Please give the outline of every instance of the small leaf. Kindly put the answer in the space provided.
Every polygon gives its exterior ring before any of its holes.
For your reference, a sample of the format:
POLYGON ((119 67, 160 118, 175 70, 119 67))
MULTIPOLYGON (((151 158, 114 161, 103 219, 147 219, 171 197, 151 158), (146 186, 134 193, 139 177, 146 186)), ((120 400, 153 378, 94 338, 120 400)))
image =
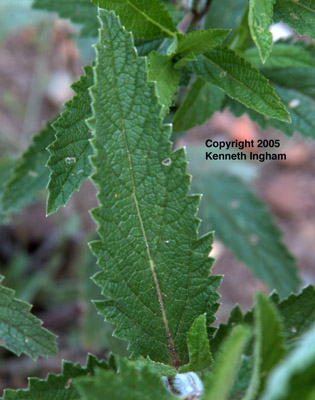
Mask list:
POLYGON ((4 392, 3 400, 54 400, 58 399, 67 400, 79 400, 80 398, 78 393, 73 384, 73 379, 82 376, 89 376, 94 375, 95 368, 101 368, 106 370, 109 368, 105 361, 100 361, 95 357, 89 354, 87 361, 86 367, 83 367, 79 364, 73 364, 72 362, 64 361, 62 363, 62 374, 49 374, 46 380, 35 378, 29 378, 29 385, 28 389, 19 390, 15 391, 7 388, 4 392))
POLYGON ((298 345, 272 372, 269 377, 265 393, 261 397, 262 400, 294 400, 298 399, 313 400, 315 391, 315 339, 315 326, 313 326, 301 339, 298 345))
POLYGON ((281 233, 272 220, 264 205, 249 189, 244 183, 235 177, 220 173, 220 174, 211 173, 209 162, 205 160, 202 169, 205 172, 197 174, 195 169, 200 170, 200 156, 197 152, 194 158, 190 157, 190 167, 195 178, 192 182, 192 191, 198 191, 203 187, 204 197, 200 207, 199 215, 204 221, 201 227, 202 232, 206 231, 210 226, 214 229, 218 238, 228 247, 232 250, 236 257, 250 268, 256 277, 262 280, 271 290, 275 289, 284 297, 298 290, 299 285, 298 270, 294 259, 281 240, 281 233))
POLYGON ((295 45, 283 44, 275 44, 272 48, 270 55, 266 62, 262 64, 260 59, 258 50, 254 47, 250 48, 245 52, 244 57, 250 62, 258 69, 265 68, 281 68, 285 69, 288 67, 314 68, 315 64, 313 58, 309 52, 304 48, 300 46, 295 45))
POLYGON ((266 78, 248 62, 226 47, 220 46, 204 54, 197 56, 197 62, 189 63, 191 70, 212 84, 217 86, 229 96, 234 99, 264 115, 278 119, 282 121, 290 121, 290 116, 277 95, 275 91, 269 84, 266 78))
POLYGON ((212 374, 205 378, 205 394, 203 398, 205 400, 228 400, 233 384, 244 348, 250 336, 250 330, 244 326, 238 326, 233 329, 228 337, 223 344, 219 354, 216 360, 214 369, 212 374))
POLYGON ((72 88, 77 94, 74 98, 65 104, 65 108, 61 115, 52 125, 56 132, 56 139, 48 148, 50 155, 47 165, 51 171, 49 182, 47 187, 49 192, 47 202, 47 215, 56 212, 60 206, 64 206, 67 202, 74 191, 79 189, 82 182, 90 176, 92 169, 90 164, 89 157, 92 153, 92 149, 89 140, 92 136, 92 132, 87 126, 85 121, 91 114, 90 97, 87 89, 93 84, 93 73, 91 67, 84 67, 85 75, 81 77, 79 81, 73 84, 72 88))
POLYGON ((206 321, 206 315, 204 314, 196 318, 190 329, 187 334, 187 344, 189 352, 189 364, 185 365, 181 367, 179 372, 202 371, 208 369, 212 366, 213 361, 212 356, 210 350, 209 341, 207 332, 206 321))
POLYGON ((122 25, 126 27, 126 29, 131 31, 136 39, 149 39, 161 37, 174 37, 175 35, 176 29, 172 19, 168 12, 168 11, 160 0, 150 0, 150 2, 143 0, 92 0, 92 2, 102 8, 109 10, 113 10, 120 18, 122 25))
POLYGON ((187 164, 183 148, 171 153, 170 126, 162 124, 155 85, 148 80, 146 59, 137 57, 131 35, 125 32, 114 13, 100 10, 100 42, 96 45, 97 63, 94 69, 95 85, 91 89, 93 117, 89 122, 96 134, 92 142, 95 152, 92 161, 96 171, 92 178, 98 190, 99 207, 91 212, 98 225, 98 230, 101 240, 91 243, 91 249, 98 259, 101 270, 94 278, 107 299, 96 303, 98 310, 110 322, 116 326, 115 335, 129 341, 133 359, 142 356, 178 367, 188 362, 186 335, 192 323, 200 314, 207 313, 207 327, 214 319, 218 296, 216 290, 220 282, 220 277, 208 275, 213 261, 208 255, 211 248, 212 234, 197 238, 198 221, 195 216, 200 196, 188 196, 190 178, 186 172, 187 164))
POLYGON ((313 0, 277 0, 274 9, 274 13, 273 18, 275 22, 279 22, 281 20, 287 24, 298 33, 302 35, 308 35, 311 39, 315 40, 314 22, 315 12, 315 5, 313 0))
POLYGON ((269 372, 283 357, 285 353, 284 344, 284 335, 282 322, 277 310, 268 297, 262 293, 257 293, 256 297, 256 301, 254 309, 254 331, 255 335, 253 368, 251 380, 249 386, 243 400, 254 400, 261 387, 264 388, 264 381, 266 376, 269 372))
POLYGON ((176 33, 176 35, 173 43, 170 47, 169 52, 172 56, 176 55, 181 58, 188 56, 192 53, 196 55, 201 54, 208 51, 214 47, 218 46, 226 37, 230 30, 213 29, 211 30, 202 30, 191 32, 186 34, 176 33))
POLYGON ((7 211, 17 210, 30 201, 35 193, 45 188, 47 184, 49 176, 49 169, 45 165, 48 159, 48 154, 47 147, 54 139, 55 132, 51 125, 47 124, 46 128, 34 136, 31 144, 28 149, 24 152, 16 162, 14 169, 4 191, 2 201, 4 210, 7 211))
POLYGON ((253 39, 258 49, 262 62, 265 63, 270 53, 272 46, 272 36, 269 31, 269 27, 272 21, 273 7, 276 0, 249 0, 249 9, 248 20, 250 32, 253 39))
POLYGON ((154 373, 148 368, 137 369, 132 362, 122 359, 119 363, 118 373, 111 371, 106 371, 101 369, 97 369, 94 377, 83 377, 75 379, 74 384, 78 391, 82 400, 102 400, 106 399, 115 400, 150 400, 154 399, 165 400, 171 400, 177 398, 170 394, 163 385, 162 381, 159 375, 154 373))
MULTIPOLYGON (((31 305, 14 297, 14 291, 5 287, 0 284, 0 345, 15 353, 19 356, 23 353, 35 360, 41 355, 45 358, 57 355, 56 336, 41 326, 42 322, 30 313, 31 305)), ((3 276, 0 276, 0 280, 2 280, 3 276)))
POLYGON ((208 12, 205 18, 205 28, 207 29, 211 28, 232 29, 236 28, 240 23, 248 2, 247 0, 212 0, 211 5, 208 12))
POLYGON ((68 18, 75 23, 79 23, 83 24, 81 32, 81 37, 96 37, 97 35, 98 24, 97 23, 97 8, 92 4, 90 0, 46 0, 34 0, 32 7, 36 9, 40 9, 57 12, 61 18, 68 18))
POLYGON ((180 107, 176 112, 173 122, 173 129, 174 133, 185 131, 202 124, 212 116, 215 111, 220 110, 224 98, 224 94, 221 90, 207 82, 198 76, 190 88, 183 102, 180 107))
POLYGON ((173 98, 178 86, 180 75, 179 71, 173 67, 174 65, 171 59, 165 55, 155 52, 151 52, 149 56, 149 81, 155 81, 157 90, 159 104, 163 107, 163 116, 167 113, 172 102, 173 98))

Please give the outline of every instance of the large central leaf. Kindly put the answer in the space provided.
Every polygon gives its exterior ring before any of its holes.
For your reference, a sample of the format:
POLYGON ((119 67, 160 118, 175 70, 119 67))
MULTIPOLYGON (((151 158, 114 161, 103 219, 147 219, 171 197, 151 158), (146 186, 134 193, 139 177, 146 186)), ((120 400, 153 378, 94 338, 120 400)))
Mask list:
POLYGON ((92 213, 99 226, 98 230, 102 240, 91 243, 91 248, 97 257, 102 270, 95 278, 108 299, 97 304, 99 311, 110 321, 116 325, 116 335, 129 341, 133 356, 149 356, 154 360, 167 362, 177 367, 188 361, 186 334, 194 321, 201 313, 207 313, 207 326, 212 322, 218 296, 215 291, 221 278, 208 275, 213 260, 208 257, 212 241, 211 233, 198 239, 197 232, 199 220, 195 217, 200 198, 196 195, 188 196, 189 176, 186 172, 187 164, 184 149, 179 149, 171 153, 170 126, 161 124, 161 107, 157 100, 155 84, 147 82, 147 63, 145 58, 138 58, 131 37, 121 26, 114 13, 100 10, 101 29, 99 42, 96 47, 97 63, 94 69, 95 86, 91 90, 93 101, 92 106, 94 117, 88 122, 96 135, 92 142, 95 152, 92 162, 96 172, 92 178, 98 189, 99 208, 95 209, 92 213))

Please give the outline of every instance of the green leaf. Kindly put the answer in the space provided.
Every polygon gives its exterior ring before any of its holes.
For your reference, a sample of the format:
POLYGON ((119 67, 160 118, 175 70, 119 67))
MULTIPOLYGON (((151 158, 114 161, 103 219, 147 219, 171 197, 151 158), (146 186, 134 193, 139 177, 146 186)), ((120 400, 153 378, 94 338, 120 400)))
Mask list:
POLYGON ((2 200, 4 190, 9 180, 12 173, 13 167, 14 169, 15 162, 12 158, 6 157, 0 160, 0 224, 2 224, 6 219, 6 213, 3 211, 2 200))
POLYGON ((243 399, 243 397, 246 391, 249 384, 251 378, 252 368, 252 357, 248 357, 244 355, 241 356, 240 364, 238 369, 237 376, 234 381, 233 388, 232 387, 230 398, 234 400, 238 400, 243 399))
POLYGON ((258 49, 262 62, 265 63, 270 53, 272 46, 272 36, 269 30, 269 26, 271 25, 273 12, 273 6, 276 0, 249 0, 249 7, 248 22, 251 35, 258 49))
MULTIPOLYGON (((300 337, 304 333, 315 323, 315 286, 309 286, 298 294, 292 294, 286 299, 280 302, 279 296, 274 292, 270 297, 270 298, 281 316, 284 328, 284 332, 286 339, 286 347, 292 347, 300 337)), ((252 325, 253 323, 253 312, 252 310, 243 315, 239 306, 235 306, 232 310, 227 324, 221 324, 210 344, 213 354, 216 355, 220 347, 222 342, 227 336, 235 324, 246 323, 252 325)))
POLYGON ((229 99, 225 100, 225 104, 235 116, 239 116, 245 113, 247 113, 252 120, 257 123, 263 129, 267 129, 269 125, 270 125, 286 134, 286 135, 291 136, 297 131, 304 136, 314 138, 314 101, 294 90, 290 90, 278 87, 277 89, 282 99, 283 103, 285 103, 290 110, 292 119, 292 124, 283 123, 283 122, 265 117, 259 114, 253 110, 247 109, 241 104, 229 99))
POLYGON ((262 397, 262 400, 294 400, 298 399, 313 400, 315 391, 315 370, 314 366, 315 362, 315 325, 301 339, 299 344, 272 372, 268 380, 266 390, 262 397))
POLYGON ((225 341, 216 360, 215 366, 212 374, 205 379, 205 394, 203 398, 205 400, 225 400, 229 399, 229 395, 233 385, 234 380, 236 376, 242 353, 247 342, 250 336, 250 330, 244 326, 239 326, 234 328, 229 336, 225 341))
POLYGON ((281 360, 285 353, 284 344, 284 335, 282 322, 277 310, 275 307, 265 294, 261 293, 257 293, 254 311, 254 318, 255 322, 254 329, 255 335, 253 368, 251 380, 249 386, 243 400, 251 400, 255 399, 261 387, 264 388, 264 381, 265 377, 274 366, 281 360))
POLYGON ((290 112, 292 120, 292 124, 293 128, 291 132, 293 133, 295 130, 299 132, 304 136, 309 137, 315 139, 315 102, 308 97, 302 94, 295 90, 291 90, 274 85, 281 98, 283 102, 287 107, 290 112))
POLYGON ((175 55, 180 58, 183 58, 190 55, 192 53, 196 55, 203 53, 208 51, 214 47, 218 46, 226 37, 230 30, 216 29, 210 30, 203 30, 191 32, 186 34, 176 33, 174 41, 170 47, 169 52, 171 55, 175 55))
POLYGON ((121 24, 127 28, 125 29, 132 31, 135 38, 145 39, 149 39, 161 37, 174 37, 175 35, 176 29, 172 19, 168 12, 168 11, 160 0, 150 0, 150 4, 145 0, 92 0, 92 2, 102 8, 109 10, 113 10, 120 18, 121 24))
POLYGON ((198 125, 201 125, 212 116, 215 111, 220 110, 224 98, 224 94, 221 90, 207 82, 198 76, 190 88, 183 102, 180 107, 176 112, 173 122, 173 129, 174 133, 188 130, 198 125))
POLYGON ((239 324, 243 324, 245 319, 239 306, 237 305, 232 308, 232 309, 227 323, 220 323, 219 327, 218 327, 214 336, 210 342, 211 350, 213 355, 215 359, 219 353, 223 342, 226 340, 235 325, 239 324))
POLYGON ((67 202, 74 191, 79 189, 81 183, 91 175, 92 169, 90 164, 89 157, 92 153, 92 149, 88 140, 92 137, 92 132, 87 126, 85 121, 91 114, 90 97, 87 89, 93 84, 93 72, 91 67, 84 67, 85 75, 77 82, 72 85, 72 89, 78 94, 65 104, 65 108, 61 115, 52 125, 56 132, 56 139, 48 148, 50 155, 47 165, 51 171, 51 173, 48 185, 47 214, 55 213, 60 206, 64 206, 67 202))
POLYGON ((159 49, 163 42, 163 38, 159 38, 155 39, 151 39, 147 40, 143 39, 139 39, 135 40, 135 44, 139 56, 146 56, 153 51, 157 51, 159 49))
POLYGON ((266 62, 262 64, 260 59, 258 50, 254 47, 250 48, 245 52, 244 57, 258 69, 263 68, 282 68, 286 70, 288 67, 305 68, 314 68, 315 64, 313 58, 309 52, 304 48, 300 46, 296 45, 282 44, 275 44, 273 47, 269 57, 266 62))
POLYGON ((245 0, 233 0, 235 1, 227 0, 214 0, 211 2, 211 6, 205 18, 205 28, 207 29, 211 28, 232 29, 236 28, 240 23, 248 2, 245 0))
POLYGON ((24 152, 16 162, 15 167, 4 191, 2 200, 3 204, 3 210, 8 211, 17 210, 32 200, 34 194, 39 191, 44 189, 47 184, 49 176, 49 169, 45 167, 48 157, 47 147, 54 139, 55 132, 51 125, 47 124, 46 128, 34 136, 31 144, 28 149, 24 152))
MULTIPOLYGON (((41 326, 42 322, 30 313, 31 305, 14 297, 15 292, 12 290, 0 285, 0 345, 13 352, 19 356, 23 353, 35 360, 40 355, 44 357, 50 357, 57 355, 56 336, 41 326)), ((0 275, 0 282, 4 278, 0 275)))
POLYGON ((208 369, 212 366, 213 361, 212 356, 210 350, 209 341, 207 332, 206 321, 206 315, 204 314, 196 318, 190 329, 187 334, 187 344, 189 352, 189 364, 185 365, 180 368, 180 372, 198 371, 202 371, 208 369))
POLYGON ((137 369, 132 363, 122 359, 119 363, 119 369, 118 373, 111 371, 105 371, 101 369, 97 369, 94 377, 83 377, 75 379, 74 384, 80 395, 82 400, 102 400, 106 399, 117 400, 153 400, 151 399, 167 400, 176 399, 176 397, 170 394, 163 385, 160 376, 154 373, 148 368, 137 369))
POLYGON ((271 297, 282 317, 287 344, 291 344, 300 338, 300 336, 308 330, 315 322, 315 286, 311 285, 303 289, 301 293, 297 294, 291 294, 288 298, 279 303, 279 299, 276 295, 272 295, 271 297))
POLYGON ((173 98, 178 86, 180 75, 179 71, 175 69, 172 60, 168 57, 157 52, 152 52, 149 56, 149 81, 156 81, 156 86, 159 104, 162 106, 162 112, 164 116, 167 113, 172 102, 173 98))
POLYGON ((236 257, 250 268, 256 277, 262 280, 271 290, 275 288, 283 297, 298 290, 299 284, 297 268, 294 259, 282 242, 280 231, 273 222, 263 203, 249 189, 245 184, 235 177, 223 174, 211 173, 208 160, 204 162, 203 173, 196 174, 197 166, 200 172, 200 157, 197 153, 195 161, 190 157, 190 167, 195 178, 192 182, 192 191, 198 191, 203 187, 204 197, 200 207, 199 215, 204 221, 201 227, 203 232, 211 226, 214 229, 218 238, 228 247, 232 250, 236 257))
POLYGON ((222 90, 230 97, 234 99, 264 115, 278 119, 282 121, 290 121, 290 116, 278 97, 275 91, 269 84, 266 78, 256 69, 249 63, 231 50, 224 46, 220 46, 204 54, 197 56, 197 62, 189 63, 191 70, 212 84, 217 86, 222 90))
POLYGON ((279 22, 281 20, 287 24, 298 33, 302 35, 308 35, 310 38, 315 40, 314 22, 315 18, 315 5, 313 0, 277 0, 274 9, 274 13, 273 18, 275 22, 279 22))
POLYGON ((90 278, 92 274, 97 272, 98 268, 95 258, 90 251, 85 251, 83 256, 77 265, 80 292, 79 293, 80 303, 83 310, 80 316, 80 328, 79 335, 81 348, 98 353, 106 348, 111 350, 115 354, 124 356, 128 356, 127 347, 127 343, 112 336, 113 328, 110 323, 105 323, 103 317, 96 312, 92 299, 103 299, 99 289, 95 287, 95 283, 90 278))
POLYGON ((137 369, 141 369, 145 368, 149 369, 152 373, 157 374, 161 376, 173 376, 177 374, 177 370, 175 368, 165 364, 153 361, 148 358, 147 359, 141 358, 134 361, 133 360, 133 364, 137 369))
POLYGON ((32 7, 36 9, 41 9, 50 11, 58 13, 61 18, 67 18, 75 23, 79 23, 83 25, 80 35, 83 37, 96 37, 97 35, 98 24, 97 23, 97 8, 92 4, 90 0, 66 0, 68 1, 60 0, 34 0, 32 7))
POLYGON ((90 376, 94 374, 95 368, 101 368, 105 370, 109 368, 105 361, 100 361, 95 357, 89 354, 87 361, 86 367, 83 367, 79 364, 73 364, 72 362, 64 361, 62 363, 62 374, 48 374, 47 380, 43 380, 36 378, 29 378, 29 385, 28 389, 19 390, 15 391, 10 389, 4 390, 3 400, 54 400, 58 399, 67 400, 78 400, 81 398, 74 386, 72 380, 75 378, 82 376, 90 376))
POLYGON ((260 375, 265 376, 272 369, 285 354, 284 344, 285 340, 283 324, 279 313, 268 297, 262 293, 258 293, 256 297, 256 303, 254 311, 255 321, 255 326, 257 329, 257 339, 260 343, 260 355, 261 359, 260 370, 260 375))
POLYGON ((310 97, 315 101, 315 68, 300 68, 290 67, 292 68, 274 69, 263 69, 262 72, 271 80, 273 84, 280 86, 285 89, 293 89, 302 94, 306 96, 310 97))
POLYGON ((208 257, 212 241, 212 234, 197 238, 198 221, 195 216, 200 196, 187 196, 190 178, 186 172, 187 164, 183 148, 171 153, 170 125, 162 125, 155 86, 152 82, 147 82, 147 69, 145 59, 137 57, 131 35, 126 33, 113 13, 100 10, 101 28, 99 42, 96 47, 97 53, 97 64, 94 70, 96 84, 91 91, 94 118, 88 122, 96 133, 92 143, 96 154, 92 159, 96 171, 92 179, 98 189, 99 207, 91 212, 99 226, 98 230, 101 240, 91 243, 91 248, 103 270, 93 278, 102 288, 102 293, 108 300, 96 303, 100 313, 116 326, 115 335, 129 341, 133 357, 148 356, 153 360, 179 366, 188 362, 186 335, 192 323, 200 314, 207 313, 207 326, 213 321, 218 296, 215 291, 220 283, 220 277, 208 275, 213 260, 208 257))

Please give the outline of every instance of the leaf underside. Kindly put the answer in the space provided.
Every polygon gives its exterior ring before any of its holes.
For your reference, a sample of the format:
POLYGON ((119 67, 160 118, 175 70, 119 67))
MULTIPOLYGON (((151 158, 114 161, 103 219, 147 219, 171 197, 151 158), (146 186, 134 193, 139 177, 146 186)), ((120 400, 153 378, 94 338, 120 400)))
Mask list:
POLYGON ((99 208, 93 210, 92 215, 99 226, 98 231, 102 240, 91 243, 91 248, 103 270, 93 278, 102 288, 102 292, 109 299, 96 303, 100 313, 116 326, 115 335, 129 341, 133 357, 142 356, 179 366, 188 362, 186 334, 193 322, 200 314, 207 313, 207 326, 212 322, 218 296, 215 291, 219 284, 221 277, 209 276, 212 259, 208 257, 212 241, 211 233, 198 239, 197 232, 199 221, 195 216, 200 196, 188 196, 189 177, 186 172, 187 164, 183 148, 171 153, 170 127, 162 124, 155 86, 147 80, 147 68, 145 59, 136 56, 131 35, 126 33, 113 13, 100 10, 101 31, 99 43, 96 47, 97 61, 94 71, 96 84, 91 91, 94 118, 88 121, 96 135, 92 142, 95 152, 92 161, 96 171, 92 178, 98 189, 99 208))

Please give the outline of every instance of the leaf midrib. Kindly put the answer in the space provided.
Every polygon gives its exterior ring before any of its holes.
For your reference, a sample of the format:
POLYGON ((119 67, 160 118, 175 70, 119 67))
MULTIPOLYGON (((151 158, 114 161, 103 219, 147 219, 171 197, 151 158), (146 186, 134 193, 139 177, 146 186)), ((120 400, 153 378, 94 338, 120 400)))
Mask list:
POLYGON ((173 38, 175 37, 175 33, 172 32, 166 28, 161 25, 150 17, 145 13, 139 9, 133 4, 128 0, 127 0, 127 4, 129 4, 132 8, 146 19, 151 23, 156 26, 161 30, 167 34, 169 36, 173 38))

